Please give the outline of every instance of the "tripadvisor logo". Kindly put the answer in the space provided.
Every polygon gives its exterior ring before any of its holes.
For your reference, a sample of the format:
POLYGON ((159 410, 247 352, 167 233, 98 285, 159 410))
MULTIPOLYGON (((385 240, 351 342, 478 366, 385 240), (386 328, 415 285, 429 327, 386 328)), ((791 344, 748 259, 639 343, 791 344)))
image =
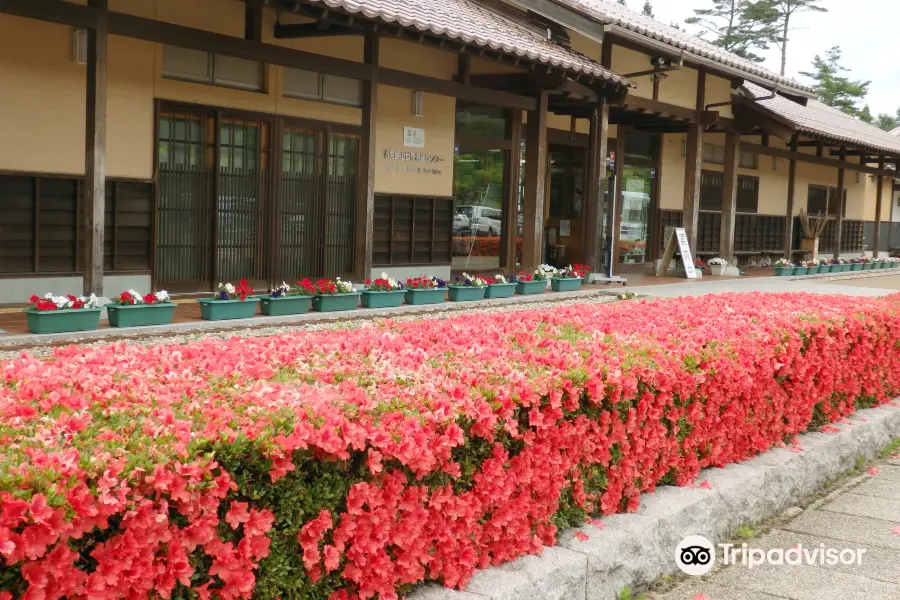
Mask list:
MULTIPOLYGON (((798 544, 789 549, 775 548, 767 550, 749 547, 746 543, 739 546, 732 544, 720 544, 723 566, 740 565, 752 569, 765 565, 784 566, 796 566, 807 565, 814 566, 861 565, 867 549, 837 548, 829 548, 822 544, 817 547, 809 547, 798 544)), ((701 576, 710 572, 716 564, 716 548, 706 537, 694 535, 686 538, 676 547, 675 554, 676 564, 682 572, 692 576, 701 576)))

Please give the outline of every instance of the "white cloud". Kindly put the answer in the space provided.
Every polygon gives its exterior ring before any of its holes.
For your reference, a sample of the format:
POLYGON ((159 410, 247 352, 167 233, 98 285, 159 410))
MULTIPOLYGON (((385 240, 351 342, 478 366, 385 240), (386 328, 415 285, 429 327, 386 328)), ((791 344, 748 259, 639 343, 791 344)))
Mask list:
MULTIPOLYGON (((900 61, 894 60, 897 54, 900 19, 900 0, 826 0, 823 4, 830 10, 826 13, 802 13, 795 16, 797 29, 792 34, 789 46, 787 74, 801 80, 798 72, 809 70, 815 54, 823 55, 831 47, 838 44, 842 48, 844 65, 850 69, 849 76, 854 79, 868 80, 872 81, 868 100, 873 114, 886 113, 893 115, 900 106, 900 61)), ((666 23, 678 22, 684 28, 692 30, 683 20, 693 14, 693 9, 711 7, 711 0, 653 0, 656 19, 666 23)), ((766 67, 777 72, 780 68, 780 54, 775 50, 767 55, 766 67)), ((643 4, 643 0, 627 0, 630 7, 639 9, 643 4)))

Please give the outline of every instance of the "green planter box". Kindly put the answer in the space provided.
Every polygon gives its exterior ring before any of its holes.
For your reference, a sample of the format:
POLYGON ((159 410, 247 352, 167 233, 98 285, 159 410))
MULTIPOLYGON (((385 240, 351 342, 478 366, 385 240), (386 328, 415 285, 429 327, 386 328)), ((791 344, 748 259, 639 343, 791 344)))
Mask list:
POLYGON ((450 285, 448 293, 449 300, 455 302, 464 302, 482 300, 485 296, 485 287, 469 286, 460 286, 450 285))
POLYGON ((522 282, 516 282, 516 293, 520 295, 531 295, 544 293, 546 289, 546 283, 545 279, 540 281, 522 282))
POLYGON ((352 292, 344 294, 318 294, 313 297, 312 304, 315 311, 322 312, 332 312, 354 310, 358 307, 360 292, 352 292))
POLYGON ((889 263, 885 262, 881 262, 880 264, 879 262, 879 268, 884 269, 889 267, 890 266, 889 263))
POLYGON ((900 262, 893 262, 893 261, 889 263, 890 267, 888 268, 897 268, 899 265, 900 267, 900 262))
POLYGON ((405 295, 406 303, 412 305, 420 305, 439 304, 444 302, 447 291, 447 288, 432 288, 430 289, 410 289, 406 290, 405 295))
POLYGON ((851 271, 861 271, 865 268, 863 263, 853 263, 849 266, 851 266, 851 271))
POLYGON ((111 304, 106 306, 109 323, 111 327, 129 327, 162 325, 171 324, 176 303, 156 303, 158 304, 116 305, 111 304))
POLYGON ((789 276, 794 274, 795 268, 793 267, 776 267, 775 270, 777 276, 789 276))
POLYGON ((863 270, 872 270, 874 265, 872 264, 874 263, 864 263, 863 266, 863 270))
POLYGON ((489 299, 500 298, 505 298, 512 297, 516 291, 517 284, 513 283, 499 283, 490 285, 486 288, 484 297, 489 299))
POLYGON ((795 267, 794 271, 794 275, 804 275, 808 274, 808 270, 809 271, 807 267, 795 267))
POLYGON ((853 264, 847 263, 839 265, 841 266, 841 272, 847 272, 851 271, 852 265, 853 264))
MULTIPOLYGON (((820 267, 820 273, 831 273, 835 272, 835 265, 831 264, 828 264, 830 265, 820 267)), ((839 264, 838 267, 839 269, 839 264)))
POLYGON ((312 296, 306 295, 289 295, 276 298, 270 296, 260 297, 260 306, 262 314, 266 316, 284 316, 301 314, 305 314, 310 310, 312 302, 312 296))
POLYGON ((238 299, 230 300, 200 299, 201 315, 204 320, 215 321, 250 318, 254 316, 256 312, 257 305, 259 301, 259 297, 250 297, 243 301, 238 299))
POLYGON ((405 296, 405 290, 385 291, 369 291, 365 290, 361 292, 361 302, 363 307, 368 308, 387 308, 402 306, 405 296))
POLYGON ((812 267, 808 267, 807 274, 809 275, 818 274, 819 272, 820 267, 816 266, 810 266, 812 267))
POLYGON ((102 308, 84 308, 82 309, 66 309, 51 311, 39 311, 32 309, 24 309, 26 315, 29 332, 36 334, 46 334, 97 330, 102 308))
POLYGON ((551 278, 551 290, 559 292, 575 291, 581 289, 583 278, 551 278))

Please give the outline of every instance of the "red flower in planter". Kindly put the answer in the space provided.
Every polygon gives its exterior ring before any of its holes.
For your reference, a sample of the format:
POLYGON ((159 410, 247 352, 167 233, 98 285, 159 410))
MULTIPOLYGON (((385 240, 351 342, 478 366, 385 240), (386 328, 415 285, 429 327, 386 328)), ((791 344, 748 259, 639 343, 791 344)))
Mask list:
POLYGON ((248 295, 253 293, 253 288, 249 286, 247 279, 242 279, 236 289, 236 293, 240 296, 241 301, 245 301, 248 295))

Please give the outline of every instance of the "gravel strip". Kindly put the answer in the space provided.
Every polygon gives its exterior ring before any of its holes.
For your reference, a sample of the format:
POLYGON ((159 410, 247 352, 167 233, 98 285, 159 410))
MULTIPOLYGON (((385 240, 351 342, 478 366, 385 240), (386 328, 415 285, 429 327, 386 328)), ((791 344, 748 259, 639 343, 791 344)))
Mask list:
MULTIPOLYGON (((351 320, 337 318, 331 321, 248 328, 216 330, 205 332, 187 332, 168 334, 163 334, 125 339, 110 339, 106 338, 92 342, 73 343, 85 348, 92 348, 121 343, 141 345, 174 344, 184 344, 206 338, 230 339, 236 337, 246 338, 271 336, 301 331, 314 331, 326 329, 351 329, 375 322, 389 320, 399 322, 422 320, 445 319, 464 314, 506 313, 556 308, 578 304, 601 304, 619 301, 619 296, 611 294, 513 304, 492 305, 485 303, 475 303, 471 307, 447 309, 445 304, 423 307, 422 311, 389 317, 375 316, 369 318, 356 316, 351 320)), ((15 358, 25 353, 40 357, 49 356, 55 347, 46 345, 19 350, 0 351, 0 361, 15 358)))

